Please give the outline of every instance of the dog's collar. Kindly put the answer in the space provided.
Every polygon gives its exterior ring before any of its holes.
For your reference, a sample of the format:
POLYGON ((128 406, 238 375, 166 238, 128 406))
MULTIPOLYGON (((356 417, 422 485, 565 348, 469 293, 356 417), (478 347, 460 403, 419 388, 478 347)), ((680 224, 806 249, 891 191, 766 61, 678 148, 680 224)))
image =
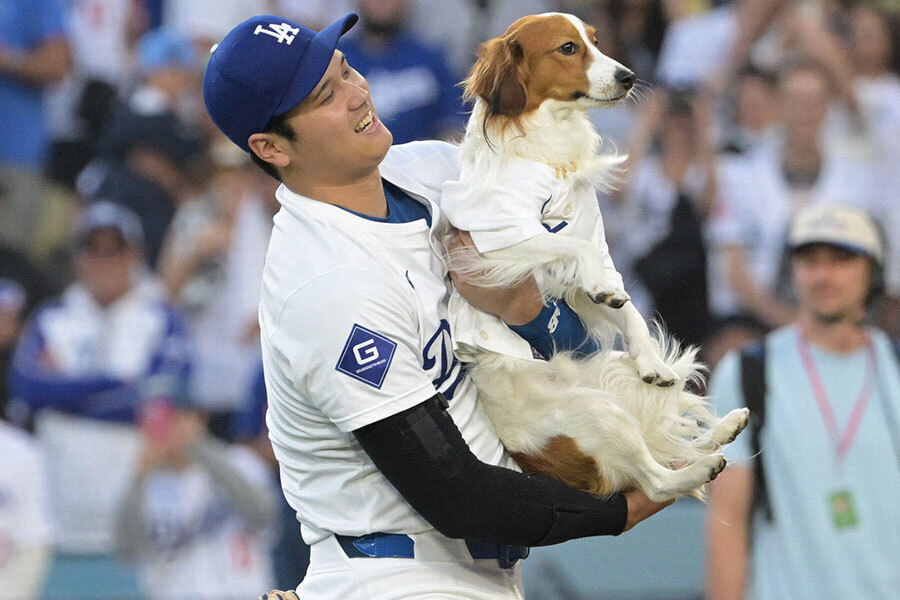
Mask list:
POLYGON ((543 163, 554 169, 556 178, 561 179, 566 179, 570 173, 575 173, 578 171, 579 167, 578 163, 572 161, 565 163, 557 163, 539 158, 527 156, 519 156, 524 159, 543 163))

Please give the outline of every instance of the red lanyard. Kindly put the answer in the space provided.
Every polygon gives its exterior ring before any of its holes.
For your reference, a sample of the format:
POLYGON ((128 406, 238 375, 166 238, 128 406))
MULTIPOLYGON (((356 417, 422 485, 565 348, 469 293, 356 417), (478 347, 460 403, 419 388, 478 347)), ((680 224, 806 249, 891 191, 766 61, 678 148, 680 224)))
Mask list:
POLYGON ((812 357, 807 340, 801 331, 798 336, 798 348, 808 378, 813 389, 814 396, 826 427, 835 446, 835 450, 838 463, 847 455, 855 440, 857 433, 870 398, 875 377, 875 369, 876 355, 871 341, 867 336, 867 370, 862 387, 849 417, 843 436, 840 435, 835 416, 830 403, 824 386, 812 357))

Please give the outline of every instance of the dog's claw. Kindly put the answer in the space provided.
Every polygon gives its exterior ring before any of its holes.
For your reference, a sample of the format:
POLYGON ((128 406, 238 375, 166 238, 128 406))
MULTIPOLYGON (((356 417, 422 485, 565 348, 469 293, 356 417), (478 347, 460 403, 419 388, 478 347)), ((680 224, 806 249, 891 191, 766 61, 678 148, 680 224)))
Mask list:
POLYGON ((644 375, 642 378, 643 383, 652 384, 658 376, 655 372, 652 374, 644 375))
POLYGON ((627 299, 618 298, 614 298, 608 302, 609 306, 615 309, 618 309, 622 307, 627 303, 627 299))
POLYGON ((717 465, 710 469, 709 481, 713 480, 724 470, 727 463, 726 459, 723 457, 717 465))
POLYGON ((602 292, 597 294, 589 294, 591 300, 596 304, 601 304, 605 303, 613 294, 609 293, 602 292))
POLYGON ((662 381, 657 381, 656 384, 659 387, 670 387, 674 385, 675 384, 675 380, 660 380, 662 381))

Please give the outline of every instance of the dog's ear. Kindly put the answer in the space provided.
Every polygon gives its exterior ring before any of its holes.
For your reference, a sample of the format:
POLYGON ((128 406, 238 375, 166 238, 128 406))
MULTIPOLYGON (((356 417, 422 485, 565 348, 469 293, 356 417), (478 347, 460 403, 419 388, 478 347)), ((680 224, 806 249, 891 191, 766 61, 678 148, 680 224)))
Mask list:
POLYGON ((478 58, 469 77, 464 83, 464 100, 471 101, 479 97, 487 103, 488 109, 486 118, 496 115, 517 116, 523 112, 527 103, 527 90, 526 86, 527 72, 524 51, 520 43, 511 37, 495 38, 481 45, 478 58))

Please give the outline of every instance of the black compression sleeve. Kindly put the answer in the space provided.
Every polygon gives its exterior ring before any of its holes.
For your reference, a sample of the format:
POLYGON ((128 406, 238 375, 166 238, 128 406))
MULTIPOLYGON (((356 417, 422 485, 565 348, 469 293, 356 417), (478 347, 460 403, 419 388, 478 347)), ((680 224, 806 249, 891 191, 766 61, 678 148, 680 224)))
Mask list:
POLYGON ((452 538, 474 539, 493 543, 535 546, 549 545, 580 537, 619 534, 624 528, 627 516, 626 498, 621 493, 603 500, 543 476, 525 474, 480 462, 470 450, 452 419, 436 396, 422 404, 355 431, 356 438, 378 468, 414 509, 442 534, 452 538))

